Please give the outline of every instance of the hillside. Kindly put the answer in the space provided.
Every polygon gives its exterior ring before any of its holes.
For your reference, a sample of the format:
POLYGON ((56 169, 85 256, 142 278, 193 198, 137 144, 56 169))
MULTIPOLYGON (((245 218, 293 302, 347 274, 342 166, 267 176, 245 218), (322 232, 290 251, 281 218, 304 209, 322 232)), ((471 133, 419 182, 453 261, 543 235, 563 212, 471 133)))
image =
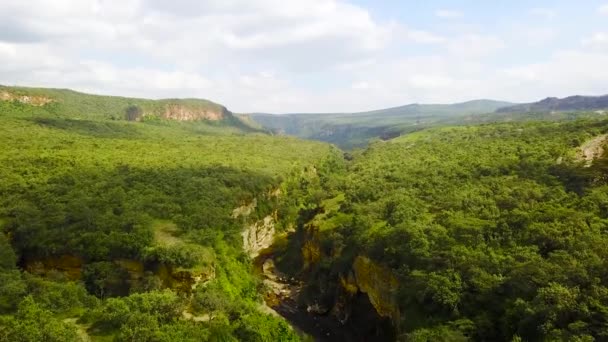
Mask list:
POLYGON ((74 119, 105 119, 123 121, 163 120, 184 121, 200 121, 218 126, 230 126, 237 129, 247 131, 259 130, 242 121, 222 105, 203 99, 169 99, 155 100, 109 96, 92 95, 65 89, 15 87, 0 86, 0 102, 12 102, 22 104, 28 107, 44 107, 45 112, 62 117, 74 119))
POLYGON ((347 149, 363 146, 372 138, 388 139, 404 132, 414 131, 445 119, 492 112, 497 109, 512 104, 507 102, 488 100, 474 100, 466 102, 453 104, 414 104, 366 112, 352 113, 298 114, 250 114, 251 118, 262 126, 277 133, 297 136, 303 138, 330 142, 347 149))
POLYGON ((608 317, 608 275, 606 271, 608 215, 608 159, 605 150, 608 121, 595 119, 566 122, 528 122, 433 128, 375 144, 356 154, 345 169, 338 169, 325 183, 325 196, 318 198, 316 209, 310 210, 288 244, 278 246, 273 260, 282 272, 301 279, 305 285, 298 299, 323 314, 348 322, 348 329, 358 336, 374 336, 378 340, 423 341, 558 341, 605 340, 608 317), (596 145, 591 156, 586 152, 590 145, 596 145), (364 308, 374 307, 372 314, 364 308))
POLYGON ((603 110, 608 109, 608 95, 602 96, 571 96, 564 98, 549 97, 540 101, 531 103, 514 105, 500 108, 495 111, 498 113, 544 112, 559 111, 580 111, 603 110))
POLYGON ((230 121, 230 113, 210 102, 195 100, 169 100, 157 101, 88 95, 65 90, 3 88, 0 92, 7 92, 19 97, 0 101, 0 290, 0 341, 105 341, 298 340, 297 334, 285 321, 268 313, 261 300, 261 283, 251 271, 251 262, 243 250, 242 232, 249 229, 255 233, 260 221, 278 232, 285 230, 298 207, 280 194, 285 182, 298 182, 306 169, 323 167, 324 160, 340 154, 327 144, 259 133, 230 121), (167 104, 225 114, 221 120, 178 121, 171 117, 153 117, 147 113, 162 113, 167 104), (126 107, 138 105, 145 114, 142 120, 130 121, 123 117, 126 107), (238 217, 232 215, 242 205, 250 209, 238 217))
MULTIPOLYGON (((3 88, 0 103, 0 272, 0 341, 297 341, 314 339, 318 341, 484 341, 605 340, 608 323, 608 196, 608 120, 592 112, 452 114, 451 110, 418 105, 382 112, 389 122, 426 112, 437 120, 404 135, 404 126, 373 126, 376 112, 329 115, 337 124, 350 119, 350 127, 393 128, 401 135, 386 141, 372 141, 367 148, 346 153, 324 142, 267 134, 245 119, 239 119, 223 107, 203 100, 152 100, 97 96, 62 90, 3 88), (222 118, 162 116, 166 109, 177 104, 190 113, 224 113, 222 118), (143 114, 130 121, 128 109, 135 105, 143 114)), ((467 103, 460 107, 485 109, 485 104, 467 103)))

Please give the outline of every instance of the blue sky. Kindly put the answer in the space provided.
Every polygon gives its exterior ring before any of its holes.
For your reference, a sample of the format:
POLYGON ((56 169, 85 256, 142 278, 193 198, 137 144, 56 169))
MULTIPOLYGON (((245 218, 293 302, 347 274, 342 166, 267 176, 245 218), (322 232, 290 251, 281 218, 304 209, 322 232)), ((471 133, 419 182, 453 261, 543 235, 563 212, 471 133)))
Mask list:
POLYGON ((598 95, 608 93, 608 1, 488 1, 252 0, 35 0, 29 1, 5 0, 0 2, 0 84, 7 84, 71 88, 96 93, 156 98, 171 97, 202 97, 221 103, 238 112, 305 112, 360 111, 414 103, 448 103, 480 98, 489 98, 521 102, 538 100, 544 97, 578 94, 598 95))

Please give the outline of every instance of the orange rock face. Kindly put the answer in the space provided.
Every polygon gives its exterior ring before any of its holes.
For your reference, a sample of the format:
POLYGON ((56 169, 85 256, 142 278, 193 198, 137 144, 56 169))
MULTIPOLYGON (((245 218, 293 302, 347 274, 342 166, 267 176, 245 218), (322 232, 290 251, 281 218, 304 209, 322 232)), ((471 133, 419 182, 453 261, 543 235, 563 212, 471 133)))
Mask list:
POLYGON ((218 121, 224 119, 225 115, 224 111, 220 111, 205 109, 191 108, 183 105, 177 104, 167 104, 164 112, 162 116, 164 119, 168 119, 180 121, 188 121, 203 120, 218 121))
POLYGON ((27 96, 25 95, 21 96, 10 93, 6 91, 0 91, 0 101, 17 101, 24 104, 28 104, 34 106, 43 106, 50 103, 55 102, 55 100, 47 97, 39 96, 27 96))

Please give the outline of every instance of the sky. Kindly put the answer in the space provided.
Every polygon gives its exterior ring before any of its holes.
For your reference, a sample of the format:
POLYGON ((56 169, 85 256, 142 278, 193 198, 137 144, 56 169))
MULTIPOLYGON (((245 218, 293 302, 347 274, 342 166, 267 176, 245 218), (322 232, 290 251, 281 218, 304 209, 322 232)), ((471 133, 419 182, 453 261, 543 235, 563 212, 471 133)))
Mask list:
POLYGON ((450 103, 482 98, 521 102, 536 101, 548 96, 591 95, 608 94, 608 0, 581 0, 577 1, 469 0, 436 1, 384 0, 107 0, 0 0, 0 84, 65 88, 101 94, 154 98, 192 97, 205 98, 222 104, 239 113, 264 112, 353 112, 417 103, 450 103))

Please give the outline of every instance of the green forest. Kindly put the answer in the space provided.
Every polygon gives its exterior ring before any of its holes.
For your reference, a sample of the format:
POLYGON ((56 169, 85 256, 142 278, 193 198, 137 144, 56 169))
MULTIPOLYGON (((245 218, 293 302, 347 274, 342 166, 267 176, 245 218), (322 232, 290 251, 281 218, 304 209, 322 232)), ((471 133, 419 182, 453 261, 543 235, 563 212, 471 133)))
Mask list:
MULTIPOLYGON (((257 198, 258 206, 250 219, 264 216, 281 205, 278 200, 263 195, 291 177, 299 177, 301 169, 319 162, 336 151, 329 145, 256 133, 231 123, 187 122, 152 120, 129 122, 123 118, 130 103, 124 99, 91 97, 96 101, 72 110, 90 110, 75 116, 61 110, 71 102, 34 106, 14 101, 0 101, 0 226, 2 230, 0 237, 0 341, 81 341, 83 333, 96 341, 225 341, 240 340, 261 341, 296 340, 298 336, 283 320, 261 312, 260 281, 252 274, 250 261, 242 251, 241 231, 244 223, 231 217, 232 210, 257 198), (203 277, 205 285, 191 289, 192 277, 203 277), (97 116, 105 110, 109 110, 107 117, 97 116), (194 317, 199 319, 183 319, 184 313, 194 317)), ((42 94, 52 97, 54 92, 42 94)))
POLYGON ((568 122, 532 122, 437 128, 411 134, 386 142, 377 142, 354 155, 346 170, 338 173, 327 181, 327 198, 321 201, 310 222, 302 226, 299 236, 287 249, 283 262, 285 271, 298 267, 306 269, 309 299, 321 300, 328 306, 341 301, 341 288, 357 257, 364 256, 389 269, 398 285, 387 289, 377 283, 376 291, 384 292, 384 309, 396 312, 395 324, 399 339, 407 341, 600 341, 608 339, 608 236, 608 160, 603 156, 588 167, 580 159, 578 149, 584 142, 608 132, 608 120, 577 120, 568 122), (289 256, 295 245, 310 252, 289 256))
POLYGON ((296 301, 303 314, 336 321, 342 329, 355 329, 362 340, 441 341, 608 341, 608 157, 605 152, 608 119, 588 113, 573 113, 546 120, 540 116, 510 116, 513 122, 460 122, 421 129, 386 141, 378 140, 361 149, 345 152, 327 143, 272 135, 211 102, 196 100, 145 100, 87 95, 65 90, 0 88, 20 96, 40 96, 52 100, 29 104, 15 99, 0 102, 0 341, 296 341, 312 339, 307 332, 274 312, 255 260, 272 256, 280 272, 302 286, 296 301), (273 245, 264 247, 257 259, 244 250, 243 230, 269 220, 277 224, 273 245), (176 121, 160 117, 167 105, 222 112, 222 120, 176 121), (593 156, 581 150, 581 145, 594 150, 593 156))

